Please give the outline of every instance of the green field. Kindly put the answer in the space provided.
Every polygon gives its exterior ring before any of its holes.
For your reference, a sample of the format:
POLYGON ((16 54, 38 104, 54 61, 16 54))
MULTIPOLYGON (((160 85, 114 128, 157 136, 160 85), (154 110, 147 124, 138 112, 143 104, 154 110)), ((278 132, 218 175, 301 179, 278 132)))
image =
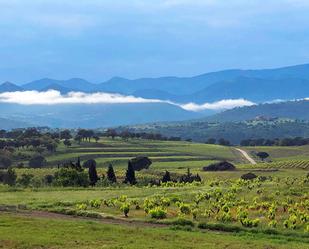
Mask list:
MULTIPOLYGON (((102 138, 99 142, 75 144, 69 147, 59 146, 56 153, 44 153, 49 167, 38 169, 23 168, 15 169, 19 179, 24 174, 33 174, 38 181, 48 174, 53 175, 57 170, 57 164, 80 157, 82 161, 92 158, 97 161, 99 175, 106 174, 106 166, 112 162, 119 182, 113 185, 106 185, 103 181, 98 183, 96 187, 68 187, 33 185, 28 187, 0 185, 0 208, 9 212, 0 212, 0 248, 177 248, 309 248, 309 185, 307 161, 308 146, 294 147, 243 147, 254 157, 253 151, 267 151, 270 155, 269 162, 264 163, 255 158, 258 164, 252 165, 238 152, 232 147, 184 142, 150 141, 137 139, 127 140, 102 138), (140 155, 148 156, 153 162, 149 169, 136 172, 137 186, 130 186, 122 183, 128 159, 140 155), (144 179, 160 179, 166 169, 175 177, 186 173, 188 167, 194 175, 198 173, 202 179, 202 183, 171 183, 159 186, 143 185, 144 179), (221 160, 226 160, 236 165, 236 170, 221 172, 202 172, 202 167, 221 160), (48 217, 35 217, 30 214, 36 210, 64 214, 68 217, 84 217, 85 221, 75 218, 61 220, 48 217), (244 181, 239 178, 250 171, 260 177, 252 181, 244 181), (99 221, 106 218, 120 221, 125 220, 125 225, 107 224, 99 221), (148 227, 153 223, 167 224, 163 227, 148 227), (124 205, 129 207, 128 217, 124 218, 124 205), (153 213, 165 213, 161 218, 153 217, 153 213), (30 213, 24 215, 25 209, 30 213), (35 230, 36 236, 31 235, 35 230), (152 240, 158 241, 155 245, 152 240)), ((18 153, 35 153, 28 149, 21 149, 18 153)))

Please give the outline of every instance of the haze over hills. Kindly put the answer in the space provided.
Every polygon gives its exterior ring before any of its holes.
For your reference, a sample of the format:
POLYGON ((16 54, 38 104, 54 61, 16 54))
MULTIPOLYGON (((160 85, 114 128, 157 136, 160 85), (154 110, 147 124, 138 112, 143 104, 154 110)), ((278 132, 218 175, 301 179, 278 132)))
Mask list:
MULTIPOLYGON (((183 120, 202 117, 201 113, 190 112, 173 105, 165 103, 137 103, 115 104, 79 104, 35 105, 25 105, 2 103, 0 104, 1 116, 11 120, 19 120, 23 122, 23 128, 25 123, 31 123, 36 126, 48 126, 54 128, 96 128, 123 125, 127 125, 150 122, 163 121, 183 120)), ((16 128, 15 123, 10 128, 16 128)), ((1 124, 0 122, 0 128, 3 128, 1 124)))

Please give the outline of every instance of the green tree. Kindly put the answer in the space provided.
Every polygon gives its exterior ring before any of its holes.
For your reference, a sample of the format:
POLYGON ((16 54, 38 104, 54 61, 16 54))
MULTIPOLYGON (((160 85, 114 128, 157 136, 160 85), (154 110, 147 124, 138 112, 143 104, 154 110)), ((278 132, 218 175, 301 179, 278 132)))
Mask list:
POLYGON ((109 164, 107 172, 107 178, 110 182, 115 183, 117 182, 117 180, 112 164, 109 164))
POLYGON ((135 172, 132 164, 130 160, 128 163, 128 169, 127 167, 125 178, 124 183, 134 185, 137 183, 136 180, 135 176, 135 172))
POLYGON ((266 152, 258 152, 256 155, 263 161, 270 156, 269 155, 267 152, 266 152))
POLYGON ((91 159, 89 160, 88 160, 84 163, 84 167, 87 167, 88 169, 88 171, 90 183, 91 186, 95 186, 96 182, 100 179, 99 178, 97 174, 96 165, 96 161, 92 159, 91 159))
POLYGON ((63 142, 64 145, 68 147, 71 146, 71 141, 69 139, 65 139, 63 142))

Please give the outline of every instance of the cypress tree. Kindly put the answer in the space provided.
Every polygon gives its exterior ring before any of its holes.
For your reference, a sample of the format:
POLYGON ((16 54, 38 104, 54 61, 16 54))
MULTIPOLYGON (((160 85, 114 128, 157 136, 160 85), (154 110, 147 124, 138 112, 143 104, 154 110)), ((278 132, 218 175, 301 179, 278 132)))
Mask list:
POLYGON ((90 183, 91 186, 95 186, 96 183, 99 179, 98 174, 97 176, 96 164, 95 160, 90 160, 88 161, 89 163, 88 171, 90 183))
POLYGON ((166 182, 170 182, 171 180, 170 174, 169 171, 166 171, 162 179, 162 182, 165 183, 166 182))
POLYGON ((124 183, 128 183, 132 185, 136 184, 135 172, 132 164, 130 160, 128 163, 128 168, 126 172, 124 183))
POLYGON ((107 178, 110 182, 115 183, 117 182, 116 176, 113 168, 112 164, 109 164, 109 166, 107 172, 107 178))

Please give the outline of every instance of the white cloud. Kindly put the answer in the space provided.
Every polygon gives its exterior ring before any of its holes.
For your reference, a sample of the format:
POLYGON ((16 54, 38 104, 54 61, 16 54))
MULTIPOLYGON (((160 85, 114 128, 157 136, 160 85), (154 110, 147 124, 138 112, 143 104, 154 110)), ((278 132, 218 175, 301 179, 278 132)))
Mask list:
POLYGON ((225 99, 227 100, 223 100, 211 103, 205 103, 200 105, 193 103, 189 103, 181 106, 183 109, 191 111, 195 111, 212 110, 223 110, 235 108, 235 107, 250 106, 254 105, 255 103, 252 102, 244 99, 225 99))
POLYGON ((195 103, 181 104, 175 103, 170 101, 166 101, 155 99, 147 99, 138 97, 121 95, 122 94, 115 94, 100 92, 94 93, 72 92, 65 95, 61 95, 60 91, 52 90, 51 90, 41 92, 37 91, 24 91, 8 92, 0 93, 0 102, 5 103, 11 103, 25 105, 45 105, 68 104, 115 104, 138 103, 165 103, 170 104, 181 107, 185 110, 199 112, 197 111, 212 110, 222 110, 229 109, 237 107, 254 105, 254 103, 244 99, 236 99, 222 100, 217 102, 211 103, 205 103, 200 105, 195 103))
POLYGON ((41 92, 37 91, 27 91, 5 92, 0 94, 0 102, 9 103, 13 103, 25 105, 44 105, 67 104, 94 104, 103 103, 107 104, 124 103, 143 103, 160 102, 160 100, 146 99, 136 97, 132 96, 126 96, 118 94, 113 94, 100 92, 96 93, 89 93, 91 94, 80 92, 71 92, 66 95, 61 95, 60 91, 52 90, 51 90, 41 92))

